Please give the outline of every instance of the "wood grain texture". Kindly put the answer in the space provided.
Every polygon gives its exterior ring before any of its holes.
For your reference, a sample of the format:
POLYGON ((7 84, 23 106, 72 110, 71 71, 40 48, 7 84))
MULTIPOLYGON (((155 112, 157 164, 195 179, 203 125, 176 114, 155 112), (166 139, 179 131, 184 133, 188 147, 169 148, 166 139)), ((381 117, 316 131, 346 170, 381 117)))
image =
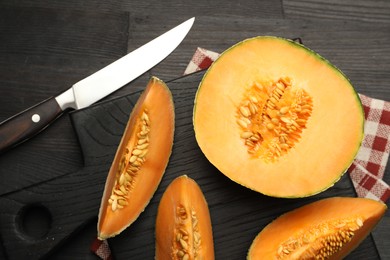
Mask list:
MULTIPOLYGON (((59 93, 77 81, 191 16, 196 16, 195 25, 183 42, 168 58, 141 77, 105 99, 109 100, 143 88, 152 74, 168 81, 181 75, 197 46, 221 52, 231 45, 245 38, 265 34, 287 37, 301 37, 306 45, 321 54, 345 72, 359 92, 373 97, 390 101, 389 2, 384 0, 364 1, 345 0, 341 1, 310 0, 302 1, 290 0, 276 1, 272 0, 216 1, 212 2, 204 0, 187 1, 94 1, 2 0, 0 7, 0 121, 5 119, 36 103, 59 93)), ((84 163, 83 154, 81 150, 69 116, 65 116, 48 128, 44 133, 0 157, 0 193, 7 197, 26 187, 80 170, 84 163)), ((62 246, 55 259, 97 259, 87 251, 91 240, 96 231, 93 220, 62 246)), ((390 240, 387 235, 390 225, 390 212, 386 212, 386 217, 374 233, 382 259, 390 259, 390 240)), ((384 179, 390 183, 390 170, 387 166, 384 179)), ((180 133, 186 137, 190 133, 180 133)), ((115 251, 121 250, 114 246, 115 251)))
POLYGON ((170 0, 169 2, 157 0, 139 1, 116 0, 108 1, 101 1, 87 0, 83 1, 73 0, 68 1, 54 0, 43 0, 39 1, 29 0, 2 0, 0 6, 37 7, 47 7, 62 10, 66 9, 71 10, 97 10, 108 13, 120 11, 127 11, 134 15, 145 15, 152 16, 156 14, 161 14, 165 16, 164 23, 179 15, 192 16, 204 15, 213 16, 242 16, 261 15, 267 18, 273 17, 275 13, 282 14, 282 4, 281 0, 266 0, 258 1, 254 0, 236 1, 231 1, 227 2, 223 0, 207 1, 199 1, 195 3, 190 0, 170 0))
MULTIPOLYGON (((0 76, 1 86, 0 105, 0 122, 13 115, 35 104, 52 96, 58 95, 78 81, 120 57, 126 52, 128 33, 128 12, 104 13, 62 10, 43 8, 28 8, 2 7, 0 11, 0 24, 2 41, 0 41, 0 76)), ((81 167, 82 159, 78 143, 68 115, 65 115, 44 131, 48 134, 44 138, 40 135, 1 156, 0 161, 0 193, 2 194, 23 188, 73 171, 81 167), (21 159, 11 162, 12 157, 21 159)))
POLYGON ((314 18, 349 21, 359 21, 377 23, 390 23, 390 2, 385 0, 370 1, 362 0, 344 0, 340 1, 336 0, 292 0, 283 0, 283 8, 286 18, 314 18))

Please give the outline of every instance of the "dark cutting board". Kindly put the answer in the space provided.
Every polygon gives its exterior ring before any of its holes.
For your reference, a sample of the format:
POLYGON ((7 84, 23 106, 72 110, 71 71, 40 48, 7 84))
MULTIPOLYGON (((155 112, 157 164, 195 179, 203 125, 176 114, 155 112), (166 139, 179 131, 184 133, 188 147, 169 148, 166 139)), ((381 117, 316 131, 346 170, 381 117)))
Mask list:
MULTIPOLYGON (((71 239, 83 225, 96 220, 106 176, 130 113, 140 93, 133 93, 126 96, 98 104, 86 109, 74 112, 70 114, 74 129, 78 137, 84 161, 84 167, 77 171, 72 171, 60 177, 16 191, 5 194, 0 197, 0 228, 1 240, 8 258, 12 260, 27 259, 31 260, 49 256, 56 249, 67 239, 71 239), (23 214, 31 213, 32 209, 45 214, 50 224, 48 232, 39 238, 31 238, 23 225, 23 214)), ((158 204, 163 192, 171 181, 179 175, 186 174, 197 181, 204 193, 210 209, 214 235, 216 259, 245 259, 249 246, 258 232, 279 215, 297 207, 322 198, 334 196, 355 196, 353 186, 347 174, 333 187, 318 195, 309 198, 297 199, 281 199, 268 197, 245 188, 231 181, 210 164, 199 149, 194 136, 192 121, 192 114, 194 97, 203 72, 177 79, 167 83, 174 96, 176 119, 175 136, 173 150, 168 167, 159 187, 150 203, 135 223, 118 236, 109 240, 112 249, 116 259, 154 259, 154 228, 158 204)), ((373 240, 370 235, 347 259, 380 259, 373 240)), ((89 254, 87 248, 84 253, 89 254)))

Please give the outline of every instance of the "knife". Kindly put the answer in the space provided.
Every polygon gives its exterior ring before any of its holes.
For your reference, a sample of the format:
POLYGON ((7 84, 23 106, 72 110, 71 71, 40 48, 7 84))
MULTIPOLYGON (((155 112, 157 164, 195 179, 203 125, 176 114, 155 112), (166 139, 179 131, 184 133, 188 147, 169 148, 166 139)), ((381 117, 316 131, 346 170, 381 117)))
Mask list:
POLYGON ((40 132, 61 115, 68 109, 80 109, 88 106, 94 103, 115 91, 144 73, 160 62, 170 54, 183 40, 193 25, 195 18, 193 17, 149 42, 98 71, 76 83, 70 88, 61 94, 55 97, 51 97, 23 111, 0 123, 0 153, 1 153, 25 141, 40 132))

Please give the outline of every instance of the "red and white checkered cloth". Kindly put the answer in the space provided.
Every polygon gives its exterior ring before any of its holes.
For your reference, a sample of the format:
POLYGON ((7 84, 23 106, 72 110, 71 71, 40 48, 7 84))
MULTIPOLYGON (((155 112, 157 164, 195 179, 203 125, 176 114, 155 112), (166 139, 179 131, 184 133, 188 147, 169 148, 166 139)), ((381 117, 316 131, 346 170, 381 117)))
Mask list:
POLYGON ((107 240, 100 240, 96 238, 92 244, 90 248, 91 251, 99 257, 104 260, 113 260, 113 256, 112 254, 108 243, 107 240))
MULTIPOLYGON (((386 202, 390 195, 390 186, 382 180, 389 155, 390 149, 390 102, 371 98, 361 94, 359 94, 361 100, 365 111, 365 126, 364 130, 365 134, 361 147, 352 165, 348 170, 358 197, 362 197, 369 198, 386 202)), ((219 57, 218 53, 198 47, 184 73, 186 75, 202 70, 206 69, 219 57)), ((96 240, 91 247, 91 250, 102 259, 107 260, 111 260, 112 256, 107 241, 96 240)))
POLYGON ((361 197, 370 198, 386 202, 390 195, 390 190, 389 185, 382 180, 384 176, 385 170, 389 156, 390 148, 390 102, 371 98, 361 94, 359 94, 365 113, 365 122, 364 131, 365 135, 360 149, 352 165, 348 170, 358 196, 361 197))

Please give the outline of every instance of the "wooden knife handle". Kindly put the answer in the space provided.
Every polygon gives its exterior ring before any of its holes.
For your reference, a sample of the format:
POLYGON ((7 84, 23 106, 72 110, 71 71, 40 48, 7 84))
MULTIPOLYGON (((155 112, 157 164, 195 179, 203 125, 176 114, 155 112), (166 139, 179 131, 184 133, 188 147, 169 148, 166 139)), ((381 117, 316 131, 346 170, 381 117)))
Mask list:
POLYGON ((9 149, 32 137, 41 131, 62 114, 62 110, 58 104, 54 97, 48 99, 31 107, 8 119, 4 121, 0 124, 0 154, 9 149))

